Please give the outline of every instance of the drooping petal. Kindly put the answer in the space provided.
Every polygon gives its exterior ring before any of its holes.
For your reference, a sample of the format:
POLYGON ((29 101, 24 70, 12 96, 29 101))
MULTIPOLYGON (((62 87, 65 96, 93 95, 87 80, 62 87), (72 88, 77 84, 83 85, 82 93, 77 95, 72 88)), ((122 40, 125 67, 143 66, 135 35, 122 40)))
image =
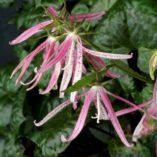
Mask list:
POLYGON ((45 48, 46 42, 46 41, 42 43, 34 50, 22 60, 22 61, 13 72, 11 76, 12 76, 17 72, 20 67, 22 67, 22 68, 21 72, 16 81, 16 84, 19 83, 19 82, 22 78, 27 69, 35 56, 41 51, 45 48))
MULTIPOLYGON (((82 44, 81 40, 78 39, 77 42, 76 55, 75 59, 75 63, 74 67, 75 66, 73 75, 72 84, 72 85, 74 84, 81 79, 82 75, 83 60, 82 55, 82 44)), ((73 108, 75 109, 77 108, 76 104, 77 106, 77 103, 75 103, 76 99, 77 91, 71 93, 71 97, 70 98, 73 103, 73 108)))
POLYGON ((50 21, 45 21, 34 26, 30 28, 25 31, 15 39, 10 42, 10 45, 12 45, 20 43, 28 39, 28 38, 41 31, 41 29, 52 23, 52 21, 48 20, 50 21))
POLYGON ((41 79, 43 75, 41 72, 40 74, 36 74, 37 76, 33 84, 28 88, 27 87, 27 91, 31 90, 35 87, 37 86, 41 79))
MULTIPOLYGON (((43 61, 41 66, 42 68, 47 61, 48 61, 49 57, 53 55, 54 53, 54 48, 57 43, 56 43, 54 38, 52 37, 48 37, 48 38, 45 42, 44 46, 45 50, 43 54, 43 61)), ((37 68, 36 66, 35 71, 36 75, 35 76, 32 80, 26 83, 23 83, 21 80, 21 84, 25 85, 29 85, 32 84, 28 89, 27 87, 27 91, 32 90, 40 81, 42 77, 43 73, 37 73, 37 68)))
POLYGON ((148 128, 145 128, 144 123, 144 122, 146 119, 146 114, 144 114, 141 119, 134 131, 132 139, 135 143, 137 140, 137 139, 141 137, 143 133, 142 132, 148 128))
POLYGON ((47 9, 50 14, 55 17, 57 17, 58 16, 58 12, 55 10, 53 6, 49 6, 51 7, 47 7, 49 8, 47 9))
POLYGON ((36 121, 35 119, 34 123, 37 127, 38 126, 42 126, 44 124, 53 117, 60 112, 72 102, 69 100, 68 100, 63 103, 59 105, 45 116, 41 121, 37 122, 36 121))
POLYGON ((96 109, 97 107, 97 112, 95 117, 91 117, 94 119, 97 119, 97 123, 100 123, 100 120, 108 120, 109 118, 106 110, 104 106, 102 105, 99 93, 97 93, 97 97, 95 103, 96 109))
POLYGON ((121 140, 127 147, 131 147, 132 145, 128 143, 128 142, 123 131, 119 122, 114 111, 112 107, 112 105, 110 101, 103 88, 101 87, 100 86, 99 91, 100 95, 106 109, 108 113, 109 119, 110 117, 111 122, 113 125, 115 129, 121 140))
MULTIPOLYGON (((69 100, 68 100, 63 103, 59 105, 46 115, 41 121, 37 122, 36 121, 35 119, 34 124, 37 126, 41 126, 47 122, 49 120, 55 116, 60 112, 66 107, 70 105, 69 104, 72 102, 69 100)), ((84 93, 79 96, 77 97, 80 98, 83 96, 87 95, 87 93, 84 93)))
POLYGON ((143 109, 141 108, 145 107, 152 102, 152 99, 150 99, 148 100, 147 101, 143 103, 138 105, 139 106, 135 106, 124 109, 121 110, 116 112, 116 116, 122 116, 129 113, 139 110, 139 108, 143 109))
POLYGON ((127 104, 131 106, 135 106, 134 107, 138 109, 136 110, 139 110, 143 112, 145 111, 140 108, 138 108, 138 106, 130 101, 115 94, 108 91, 106 91, 107 94, 112 96, 117 99, 122 101, 127 104))
POLYGON ((74 58, 74 53, 75 41, 73 41, 71 46, 67 54, 65 62, 65 65, 64 69, 63 76, 60 87, 60 97, 63 98, 64 96, 64 91, 67 87, 71 79, 73 70, 74 58))
POLYGON ((49 61, 46 65, 41 68, 38 72, 41 73, 47 70, 53 66, 55 64, 65 58, 66 54, 67 54, 68 50, 71 46, 73 41, 73 37, 70 35, 68 35, 64 41, 62 43, 59 48, 59 50, 55 57, 49 61))
MULTIPOLYGON (((89 54, 88 53, 84 53, 85 56, 90 64, 92 64, 92 66, 93 66, 95 70, 101 70, 101 69, 106 67, 106 65, 104 61, 100 58, 89 54)), ((117 78, 121 76, 118 74, 113 73, 111 70, 107 70, 106 72, 106 76, 108 77, 115 78, 117 78)))
POLYGON ((46 45, 45 52, 43 54, 43 62, 41 66, 43 66, 49 59, 51 57, 55 55, 55 47, 58 46, 58 43, 54 37, 48 37, 46 45))
POLYGON ((85 21, 83 20, 90 21, 102 19, 100 18, 106 13, 103 11, 95 13, 93 13, 81 14, 68 16, 68 20, 73 21, 77 20, 76 21, 78 22, 85 21))
POLYGON ((53 90, 52 89, 57 83, 61 70, 61 64, 59 61, 55 66, 55 68, 53 72, 52 71, 52 75, 47 87, 46 88, 44 91, 40 92, 40 94, 45 94, 49 92, 51 91, 49 90, 53 90))
POLYGON ((132 54, 128 55, 124 54, 117 54, 102 52, 96 51, 88 49, 84 47, 83 48, 83 49, 85 52, 90 54, 94 56, 105 58, 117 60, 122 59, 128 59, 132 58, 132 54))
POLYGON ((69 136, 71 137, 65 138, 62 134, 61 139, 63 142, 71 141, 76 138, 83 128, 87 115, 90 105, 95 96, 96 92, 96 90, 92 88, 91 88, 86 96, 84 103, 82 108, 78 119, 74 129, 71 135, 69 136))

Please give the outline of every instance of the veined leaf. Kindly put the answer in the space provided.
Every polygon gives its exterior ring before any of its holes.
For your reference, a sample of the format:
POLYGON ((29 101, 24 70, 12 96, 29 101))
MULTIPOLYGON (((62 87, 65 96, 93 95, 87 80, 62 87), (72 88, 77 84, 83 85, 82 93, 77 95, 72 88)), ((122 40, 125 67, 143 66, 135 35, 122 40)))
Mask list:
POLYGON ((151 83, 152 81, 148 78, 141 75, 127 66, 124 62, 120 61, 112 61, 113 64, 117 67, 124 71, 129 75, 142 81, 147 83, 151 83))
POLYGON ((95 71, 90 73, 82 78, 82 79, 78 81, 73 85, 67 88, 66 92, 72 92, 80 90, 82 87, 85 87, 89 85, 94 82, 97 82, 98 80, 102 80, 101 79, 105 74, 106 70, 112 66, 113 65, 110 65, 105 68, 106 69, 101 70, 98 72, 95 71))

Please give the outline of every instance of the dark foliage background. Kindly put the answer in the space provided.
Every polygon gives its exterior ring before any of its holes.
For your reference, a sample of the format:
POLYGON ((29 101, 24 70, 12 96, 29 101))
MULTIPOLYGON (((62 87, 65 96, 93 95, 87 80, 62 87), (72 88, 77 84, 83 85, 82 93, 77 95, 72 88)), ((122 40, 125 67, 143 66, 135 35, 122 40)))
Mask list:
MULTIPOLYGON (((94 108, 91 109, 90 114, 85 127, 81 134, 70 144, 60 142, 60 134, 68 135, 70 134, 78 117, 79 111, 75 112, 70 107, 64 110, 58 115, 42 127, 36 128, 33 123, 34 119, 39 120, 56 106, 64 100, 58 98, 58 93, 53 91, 49 95, 42 96, 38 94, 39 89, 43 87, 46 83, 46 79, 42 80, 38 87, 27 93, 25 87, 15 86, 15 79, 10 80, 10 75, 13 69, 21 59, 33 49, 40 41, 38 37, 33 37, 26 42, 20 45, 11 48, 8 43, 22 31, 44 19, 44 11, 43 7, 53 4, 56 9, 61 9, 63 5, 63 0, 54 1, 46 0, 0 0, 0 22, 1 40, 0 45, 1 49, 0 58, 1 67, 0 72, 0 156, 7 157, 53 157, 57 156, 62 157, 128 157, 132 156, 139 157, 155 157, 155 144, 157 137, 155 131, 146 137, 144 137, 132 148, 127 148, 122 145, 109 121, 102 121, 99 125, 89 117, 95 113, 94 108)), ((104 10, 108 13, 100 22, 91 22, 89 31, 94 31, 97 33, 86 38, 100 50, 119 53, 133 53, 134 57, 128 62, 116 61, 118 62, 105 61, 114 65, 113 71, 120 73, 123 77, 112 81, 106 88, 116 93, 137 103, 143 102, 152 96, 153 83, 149 76, 149 60, 153 52, 157 47, 157 1, 153 0, 67 0, 67 11, 70 13, 77 13, 94 12, 104 10)), ((120 118, 120 121, 128 138, 131 139, 131 136, 142 115, 139 111, 120 118)), ((119 106, 125 107, 125 105, 114 99, 115 109, 119 109, 119 106)), ((32 75, 33 63, 25 79, 32 75)), ((83 86, 87 85, 89 80, 86 78, 86 82, 83 86)), ((36 65, 41 59, 36 59, 36 65)), ((77 86, 77 89, 81 89, 82 86, 77 86)), ((79 103, 81 107, 82 102, 79 103)))

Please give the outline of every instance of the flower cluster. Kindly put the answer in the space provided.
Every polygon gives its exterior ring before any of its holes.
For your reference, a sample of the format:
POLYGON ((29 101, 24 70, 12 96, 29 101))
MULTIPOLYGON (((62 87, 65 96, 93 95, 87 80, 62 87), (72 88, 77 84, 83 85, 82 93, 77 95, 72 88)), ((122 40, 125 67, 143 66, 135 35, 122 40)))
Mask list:
MULTIPOLYGON (((118 60, 121 59, 128 59, 132 57, 132 54, 115 54, 106 52, 102 52, 91 49, 88 48, 88 45, 85 45, 82 39, 80 31, 73 23, 78 23, 86 21, 99 20, 106 13, 102 12, 65 16, 61 17, 59 12, 57 12, 51 5, 47 10, 50 15, 52 19, 40 23, 30 28, 24 32, 14 40, 9 43, 13 45, 21 43, 37 33, 45 30, 50 33, 48 33, 47 38, 22 60, 12 73, 11 78, 21 69, 21 71, 16 81, 16 84, 20 83, 28 86, 27 90, 30 90, 37 86, 46 71, 51 71, 51 77, 47 86, 44 90, 40 91, 40 94, 45 94, 49 92, 54 88, 58 88, 58 80, 61 79, 61 82, 59 86, 60 98, 64 97, 65 90, 66 90, 70 83, 73 85, 81 79, 83 74, 87 73, 86 67, 83 61, 84 56, 89 63, 93 66, 96 71, 101 69, 107 66, 102 58, 118 60), (43 53, 43 60, 40 66, 35 68, 35 76, 31 80, 27 82, 23 82, 22 79, 32 61, 39 53, 43 53)), ((74 129, 70 137, 66 138, 62 135, 61 138, 62 142, 71 141, 76 138, 81 131, 85 123, 86 118, 90 107, 93 103, 96 106, 97 114, 91 118, 97 119, 97 124, 102 120, 110 120, 114 128, 122 142, 128 147, 131 147, 132 145, 126 138, 122 128, 119 121, 117 117, 137 110, 141 110, 144 112, 144 116, 135 130, 133 137, 134 142, 136 137, 140 137, 142 133, 148 131, 142 130, 149 127, 147 113, 152 117, 156 119, 156 109, 154 109, 156 105, 156 84, 154 90, 154 94, 153 99, 147 101, 141 104, 137 105, 119 96, 108 91, 101 85, 93 85, 90 90, 80 95, 79 96, 78 91, 71 92, 70 99, 63 103, 59 105, 46 116, 39 122, 34 121, 36 126, 41 126, 51 118, 61 111, 67 106, 72 103, 75 110, 77 107, 77 102, 79 98, 85 96, 84 104, 83 104, 78 120, 74 129), (130 107, 119 111, 115 111, 111 102, 108 96, 112 96, 117 99, 129 105, 130 107), (151 103, 151 104, 146 113, 145 113, 142 108, 151 103)), ((113 78, 120 76, 107 69, 105 76, 113 78)))
MULTIPOLYGON (((50 31, 52 34, 47 37, 47 39, 43 42, 29 54, 25 57, 15 69, 12 74, 11 77, 21 68, 22 69, 16 81, 16 84, 20 82, 24 85, 29 85, 29 88, 26 90, 31 90, 38 84, 42 77, 45 71, 51 69, 52 75, 50 80, 46 89, 41 92, 41 94, 45 94, 49 92, 57 85, 57 82, 62 71, 63 71, 63 74, 59 91, 60 91, 60 97, 64 97, 64 92, 67 88, 71 80, 73 85, 74 84, 81 79, 83 72, 85 73, 86 69, 83 63, 83 55, 90 57, 90 62, 96 67, 95 63, 98 62, 100 63, 99 67, 105 66, 105 63, 99 57, 103 58, 114 59, 128 59, 132 57, 132 55, 122 54, 117 54, 102 52, 97 51, 86 48, 82 42, 81 38, 77 32, 75 27, 73 31, 66 30, 68 29, 63 28, 63 34, 65 34, 65 39, 61 42, 54 36, 58 28, 57 26, 53 26, 50 31), (43 61, 40 67, 35 69, 36 74, 32 80, 26 83, 22 82, 22 78, 35 56, 44 50, 43 57, 43 61)), ((46 29, 47 26, 51 26, 51 24, 55 25, 55 21, 57 17, 59 18, 58 12, 52 7, 48 7, 48 12, 52 15, 55 20, 51 20, 45 21, 30 28, 24 32, 14 40, 9 43, 13 45, 20 43, 26 40, 33 35, 39 32, 44 28, 46 29)), ((79 22, 85 20, 89 21, 91 20, 100 19, 104 14, 104 12, 100 12, 96 13, 77 15, 73 15, 64 18, 72 21, 79 22)), ((76 99, 77 92, 71 92, 71 100, 74 104, 76 109, 76 103, 75 99, 76 99)), ((108 70, 106 74, 110 77, 118 77, 108 70)))

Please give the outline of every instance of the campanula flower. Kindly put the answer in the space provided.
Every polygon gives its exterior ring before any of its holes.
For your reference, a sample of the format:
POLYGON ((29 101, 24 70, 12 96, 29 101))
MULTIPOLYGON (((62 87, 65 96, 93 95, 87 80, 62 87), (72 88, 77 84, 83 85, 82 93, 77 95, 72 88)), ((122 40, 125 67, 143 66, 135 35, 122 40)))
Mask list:
MULTIPOLYGON (((122 129, 117 117, 120 116, 124 115, 131 112, 141 109, 141 108, 146 106, 149 102, 141 104, 137 106, 133 103, 117 95, 110 92, 109 92, 101 86, 93 86, 89 91, 79 96, 77 96, 77 100, 78 99, 84 96, 85 98, 84 103, 81 109, 78 120, 77 121, 74 129, 70 137, 66 138, 62 135, 61 138, 62 142, 71 141, 77 137, 83 128, 89 109, 92 104, 94 104, 97 110, 96 116, 94 116, 91 118, 97 119, 97 123, 99 123, 101 119, 102 120, 110 120, 114 128, 121 140, 127 147, 131 147, 133 145, 129 143, 128 142, 122 129), (131 107, 124 109, 115 112, 112 104, 108 96, 108 95, 113 96, 113 97, 122 101, 125 103, 129 104, 131 107)), ((40 121, 38 122, 34 122, 36 126, 40 126, 46 123, 46 122, 57 114, 70 104, 71 102, 72 101, 68 100, 67 101, 59 105, 54 109, 46 116, 40 121)))

